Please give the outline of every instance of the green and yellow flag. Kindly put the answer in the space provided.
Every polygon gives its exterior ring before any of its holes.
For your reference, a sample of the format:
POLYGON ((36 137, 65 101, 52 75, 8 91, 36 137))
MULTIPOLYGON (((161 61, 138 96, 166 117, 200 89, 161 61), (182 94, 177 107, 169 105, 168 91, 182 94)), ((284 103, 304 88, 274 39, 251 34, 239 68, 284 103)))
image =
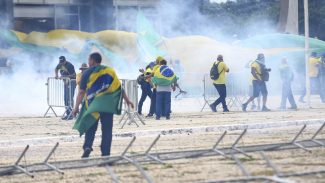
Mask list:
POLYGON ((177 77, 172 69, 165 65, 162 65, 164 66, 160 66, 154 73, 154 76, 152 80, 155 85, 160 85, 164 86, 171 85, 171 84, 176 82, 178 78, 177 77))
POLYGON ((122 93, 121 84, 115 72, 112 68, 104 66, 97 66, 91 74, 88 80, 87 85, 86 93, 85 97, 83 101, 82 108, 74 125, 73 128, 79 131, 81 137, 92 125, 94 125, 98 121, 99 117, 99 113, 103 112, 108 113, 117 114, 121 114, 122 104, 122 93))

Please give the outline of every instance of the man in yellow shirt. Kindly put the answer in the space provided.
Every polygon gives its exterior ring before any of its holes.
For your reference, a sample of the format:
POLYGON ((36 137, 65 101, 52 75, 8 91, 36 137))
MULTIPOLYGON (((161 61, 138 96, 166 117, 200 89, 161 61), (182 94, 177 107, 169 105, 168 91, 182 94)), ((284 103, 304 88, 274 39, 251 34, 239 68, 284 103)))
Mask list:
POLYGON ((219 98, 213 103, 210 106, 210 107, 213 112, 217 112, 216 108, 221 102, 223 107, 223 112, 229 112, 228 108, 226 104, 226 98, 227 94, 226 87, 226 72, 229 72, 229 69, 223 60, 223 56, 222 55, 218 55, 217 62, 214 63, 217 67, 219 75, 218 79, 214 80, 214 82, 213 83, 219 94, 219 98))
POLYGON ((79 87, 80 85, 80 83, 83 72, 88 69, 88 65, 85 63, 83 63, 79 69, 81 72, 76 75, 76 82, 79 87))
POLYGON ((311 88, 311 92, 312 90, 314 94, 315 93, 320 94, 320 71, 321 63, 321 58, 317 57, 317 53, 312 51, 311 56, 309 59, 309 73, 308 73, 310 80, 311 88))
POLYGON ((263 104, 262 111, 266 112, 269 111, 270 111, 266 106, 268 92, 267 90, 266 83, 265 81, 269 79, 267 78, 266 80, 266 76, 270 70, 265 68, 265 59, 264 54, 260 53, 257 58, 256 61, 251 64, 251 71, 253 83, 253 96, 250 97, 246 103, 242 104, 242 109, 245 113, 246 111, 247 105, 256 98, 259 97, 260 93, 262 94, 263 98, 263 104))

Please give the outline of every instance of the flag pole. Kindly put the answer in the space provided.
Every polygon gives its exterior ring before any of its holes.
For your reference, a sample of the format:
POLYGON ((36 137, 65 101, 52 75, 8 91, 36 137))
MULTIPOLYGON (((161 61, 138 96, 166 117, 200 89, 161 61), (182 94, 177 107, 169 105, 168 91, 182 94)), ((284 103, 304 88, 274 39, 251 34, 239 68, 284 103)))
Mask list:
POLYGON ((311 91, 309 75, 309 11, 308 6, 309 8, 308 1, 309 0, 304 0, 304 17, 305 35, 305 57, 306 75, 306 87, 307 103, 309 108, 311 108, 311 91))

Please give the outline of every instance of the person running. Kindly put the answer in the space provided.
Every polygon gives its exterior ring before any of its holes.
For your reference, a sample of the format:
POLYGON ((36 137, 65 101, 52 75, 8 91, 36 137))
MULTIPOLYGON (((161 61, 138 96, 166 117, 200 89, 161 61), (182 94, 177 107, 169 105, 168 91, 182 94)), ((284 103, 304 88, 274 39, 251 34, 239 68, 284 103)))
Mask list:
POLYGON ((175 74, 172 69, 171 69, 167 66, 167 62, 166 60, 162 60, 161 62, 160 60, 160 67, 156 69, 155 74, 154 72, 153 82, 156 86, 157 93, 156 100, 156 120, 160 120, 161 116, 165 116, 168 121, 170 119, 171 107, 171 92, 176 90, 177 82, 177 78, 175 74))
MULTIPOLYGON (((151 101, 152 93, 152 89, 151 91, 152 86, 151 83, 151 79, 150 77, 152 73, 152 70, 149 64, 144 72, 143 70, 143 74, 141 74, 138 78, 138 84, 140 85, 141 89, 142 92, 141 97, 139 101, 138 108, 138 114, 142 115, 142 110, 143 104, 145 101, 147 97, 149 97, 151 101)), ((141 69, 140 72, 142 71, 141 69)), ((149 113, 150 115, 150 112, 149 113)))
POLYGON ((260 94, 261 93, 263 97, 263 102, 262 111, 266 112, 271 110, 266 107, 267 99, 267 97, 268 93, 266 85, 266 81, 268 81, 269 72, 271 71, 270 69, 266 69, 265 64, 265 58, 264 54, 260 53, 259 55, 258 53, 257 59, 252 63, 251 67, 251 71, 253 83, 253 96, 252 96, 248 99, 246 103, 242 104, 242 109, 245 113, 249 103, 259 96, 260 94))
POLYGON ((288 63, 287 58, 283 58, 280 66, 279 69, 282 82, 282 96, 280 108, 282 110, 286 110, 286 102, 288 99, 291 106, 292 107, 288 109, 297 109, 297 106, 294 97, 292 93, 291 84, 294 78, 294 75, 292 70, 288 63))
POLYGON ((121 110, 119 106, 121 97, 122 96, 128 106, 134 107, 133 103, 129 99, 121 88, 121 83, 113 69, 109 67, 101 65, 102 58, 99 53, 92 53, 89 57, 88 62, 90 68, 83 73, 80 83, 80 89, 77 96, 76 103, 73 113, 75 117, 79 112, 79 107, 82 102, 82 108, 77 120, 73 128, 78 130, 81 136, 85 132, 85 139, 83 147, 84 151, 82 158, 87 158, 93 150, 92 148, 98 126, 98 122, 100 119, 102 132, 101 149, 102 156, 108 156, 110 155, 112 139, 113 121, 113 114, 120 114, 121 110))
POLYGON ((75 93, 76 83, 75 78, 76 80, 76 74, 74 66, 69 62, 68 62, 64 56, 60 56, 59 59, 59 64, 56 66, 55 71, 55 78, 58 79, 58 74, 59 70, 62 78, 63 78, 64 84, 64 101, 66 109, 65 114, 62 118, 62 120, 72 120, 73 118, 72 113, 74 93, 75 93))
POLYGON ((224 62, 223 57, 222 55, 218 55, 217 62, 215 62, 213 67, 216 67, 217 71, 219 74, 219 75, 218 79, 214 80, 213 84, 218 92, 219 93, 219 97, 215 102, 210 105, 210 107, 213 112, 217 112, 217 106, 221 103, 223 107, 223 112, 229 112, 229 110, 226 103, 227 90, 226 89, 226 72, 229 72, 229 68, 227 66, 224 62))

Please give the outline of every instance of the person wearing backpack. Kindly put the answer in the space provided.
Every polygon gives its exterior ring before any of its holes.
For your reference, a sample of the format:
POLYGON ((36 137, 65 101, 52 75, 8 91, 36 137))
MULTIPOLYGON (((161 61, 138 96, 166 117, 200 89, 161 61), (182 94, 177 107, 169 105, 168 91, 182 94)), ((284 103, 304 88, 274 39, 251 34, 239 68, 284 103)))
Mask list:
MULTIPOLYGON (((138 114, 142 115, 142 110, 143 104, 145 101, 147 97, 149 97, 151 101, 152 93, 151 87, 152 89, 151 79, 150 77, 152 73, 152 70, 149 64, 144 72, 144 70, 141 70, 139 71, 143 73, 138 77, 137 81, 141 88, 142 93, 139 101, 138 108, 138 114)), ((150 115, 150 112, 149 113, 150 115)))
POLYGON ((213 103, 210 106, 210 107, 213 112, 217 112, 217 111, 216 107, 221 103, 223 107, 223 112, 229 112, 229 110, 226 104, 226 98, 227 94, 226 85, 226 72, 229 72, 229 69, 223 60, 223 56, 222 55, 218 55, 217 62, 214 63, 211 69, 210 74, 210 78, 214 81, 213 84, 217 90, 219 94, 219 98, 213 103))
POLYGON ((260 53, 257 58, 251 65, 251 71, 253 83, 253 96, 252 96, 248 99, 246 103, 242 104, 242 109, 245 113, 249 103, 259 96, 260 94, 261 93, 263 97, 263 102, 262 111, 266 112, 271 110, 266 107, 266 106, 268 91, 267 92, 266 81, 270 80, 269 79, 269 73, 271 70, 272 69, 267 69, 265 65, 265 59, 264 54, 260 53))
POLYGON ((286 102, 288 99, 291 106, 292 107, 288 109, 292 109, 296 110, 297 108, 297 106, 292 92, 291 85, 292 82, 294 78, 294 75, 292 70, 288 63, 287 58, 283 58, 280 66, 279 69, 282 82, 282 96, 280 108, 282 110, 286 110, 286 102))

